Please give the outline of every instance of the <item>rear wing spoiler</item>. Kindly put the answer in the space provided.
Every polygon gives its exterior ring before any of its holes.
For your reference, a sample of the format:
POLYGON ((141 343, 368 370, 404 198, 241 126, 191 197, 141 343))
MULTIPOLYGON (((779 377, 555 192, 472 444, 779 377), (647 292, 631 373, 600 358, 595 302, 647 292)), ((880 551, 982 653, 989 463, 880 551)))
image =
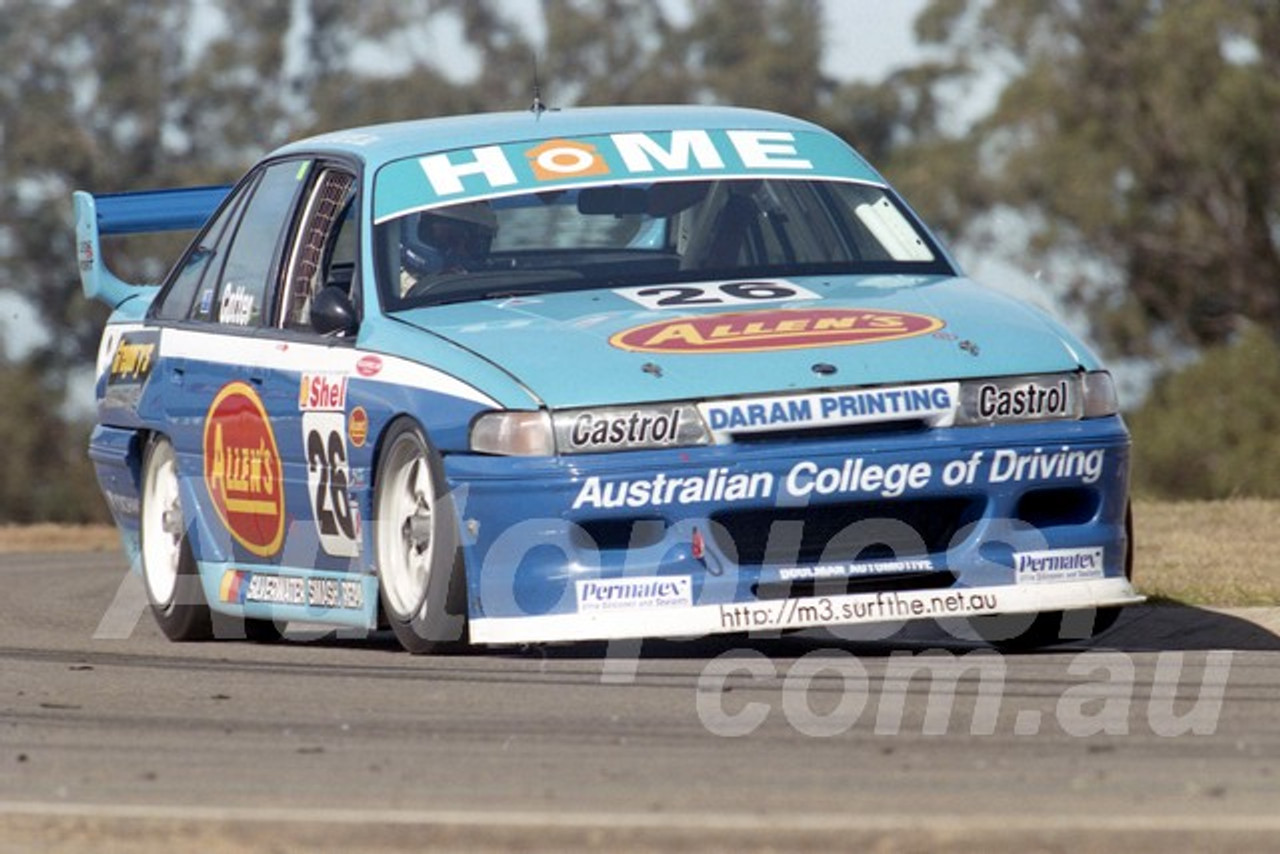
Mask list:
POLYGON ((100 236, 198 229, 209 219, 231 189, 229 185, 95 195, 77 190, 73 195, 78 263, 83 291, 88 298, 101 300, 114 309, 136 294, 141 285, 122 281, 107 268, 102 256, 100 236))

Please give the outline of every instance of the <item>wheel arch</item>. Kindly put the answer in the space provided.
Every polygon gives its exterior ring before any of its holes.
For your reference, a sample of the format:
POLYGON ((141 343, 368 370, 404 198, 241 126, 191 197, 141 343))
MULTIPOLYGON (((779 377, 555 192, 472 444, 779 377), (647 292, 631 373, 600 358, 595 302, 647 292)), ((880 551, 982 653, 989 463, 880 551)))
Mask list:
POLYGON ((379 494, 384 478, 392 474, 383 471, 395 440, 407 430, 415 431, 424 444, 429 458, 435 458, 433 485, 439 492, 437 498, 443 502, 452 531, 448 542, 453 546, 454 554, 440 588, 434 579, 425 602, 444 606, 444 610, 429 605, 420 615, 395 628, 397 636, 405 647, 416 654, 450 647, 456 642, 465 643, 469 609, 468 570, 463 543, 464 533, 459 512, 444 467, 445 454, 435 442, 421 419, 412 413, 402 411, 388 418, 377 436, 370 462, 370 476, 367 498, 369 514, 368 537, 369 568, 376 579, 379 592, 379 625, 389 625, 394 622, 388 614, 379 543, 379 494), (460 618, 460 636, 433 636, 437 628, 448 628, 448 622, 460 618), (405 625, 427 627, 427 635, 414 637, 405 634, 405 625))

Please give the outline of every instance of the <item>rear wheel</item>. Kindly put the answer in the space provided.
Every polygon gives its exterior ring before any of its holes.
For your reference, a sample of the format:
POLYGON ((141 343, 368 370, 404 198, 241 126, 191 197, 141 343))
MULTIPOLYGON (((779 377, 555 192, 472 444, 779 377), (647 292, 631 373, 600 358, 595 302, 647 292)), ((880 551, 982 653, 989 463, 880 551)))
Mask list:
POLYGON ((375 545, 384 615, 402 646, 414 653, 438 652, 447 645, 464 641, 466 620, 464 576, 454 508, 444 483, 442 461, 416 424, 406 418, 392 425, 384 441, 375 487, 375 545))
POLYGON ((205 640, 212 637, 212 622, 187 536, 180 498, 176 456, 171 443, 165 437, 158 437, 149 444, 144 458, 140 528, 142 573, 152 613, 164 634, 173 641, 205 640))

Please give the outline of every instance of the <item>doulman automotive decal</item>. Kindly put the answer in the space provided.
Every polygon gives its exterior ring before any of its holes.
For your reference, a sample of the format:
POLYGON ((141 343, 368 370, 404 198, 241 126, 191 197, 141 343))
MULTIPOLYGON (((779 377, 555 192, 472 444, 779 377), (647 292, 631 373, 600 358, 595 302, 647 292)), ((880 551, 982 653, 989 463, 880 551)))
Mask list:
POLYGON ((205 481, 217 514, 237 542, 257 556, 268 557, 279 551, 283 538, 285 512, 282 467, 275 438, 262 402, 253 388, 243 382, 231 382, 221 389, 210 406, 205 422, 203 448, 205 481))
POLYGON ((884 342, 927 334, 944 327, 944 321, 925 315, 892 311, 853 309, 780 310, 716 314, 662 321, 626 330, 611 337, 610 344, 621 349, 648 352, 686 353, 736 353, 884 342))

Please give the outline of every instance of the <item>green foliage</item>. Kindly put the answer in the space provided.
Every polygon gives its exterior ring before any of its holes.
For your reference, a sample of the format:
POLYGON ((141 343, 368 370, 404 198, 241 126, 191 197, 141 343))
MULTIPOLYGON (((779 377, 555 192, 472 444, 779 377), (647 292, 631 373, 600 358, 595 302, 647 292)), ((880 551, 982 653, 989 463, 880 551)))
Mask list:
POLYGON ((0 520, 7 522, 55 521, 60 522, 105 521, 107 514, 85 451, 88 439, 87 426, 66 422, 48 401, 57 399, 57 387, 49 388, 44 378, 45 372, 36 363, 7 364, 0 360, 0 400, 5 404, 0 416, 0 446, 5 452, 4 474, 0 479, 0 520))
POLYGON ((1280 383, 1280 346, 1271 334, 1257 327, 1249 327, 1236 341, 1208 349, 1194 365, 1159 379, 1142 407, 1128 418, 1134 440, 1133 472, 1136 488, 1140 493, 1165 498, 1280 497, 1280 383))
MULTIPOLYGON (((975 178, 969 181, 909 182, 917 204, 971 240, 995 202, 1021 210, 1031 231, 1030 271, 1049 266, 1066 285, 1068 297, 1090 312, 1096 340, 1112 352, 1145 357, 1225 342, 1245 317, 1280 335, 1280 99, 1280 3, 1233 0, 1084 0, 1072 3, 990 0, 980 3, 933 0, 918 23, 918 34, 945 51, 949 61, 935 79, 908 87, 918 101, 955 82, 997 69, 1006 81, 993 111, 977 119, 947 150, 923 139, 925 162, 954 178, 968 165, 975 178)), ((910 147, 901 154, 909 162, 921 159, 910 147)))

